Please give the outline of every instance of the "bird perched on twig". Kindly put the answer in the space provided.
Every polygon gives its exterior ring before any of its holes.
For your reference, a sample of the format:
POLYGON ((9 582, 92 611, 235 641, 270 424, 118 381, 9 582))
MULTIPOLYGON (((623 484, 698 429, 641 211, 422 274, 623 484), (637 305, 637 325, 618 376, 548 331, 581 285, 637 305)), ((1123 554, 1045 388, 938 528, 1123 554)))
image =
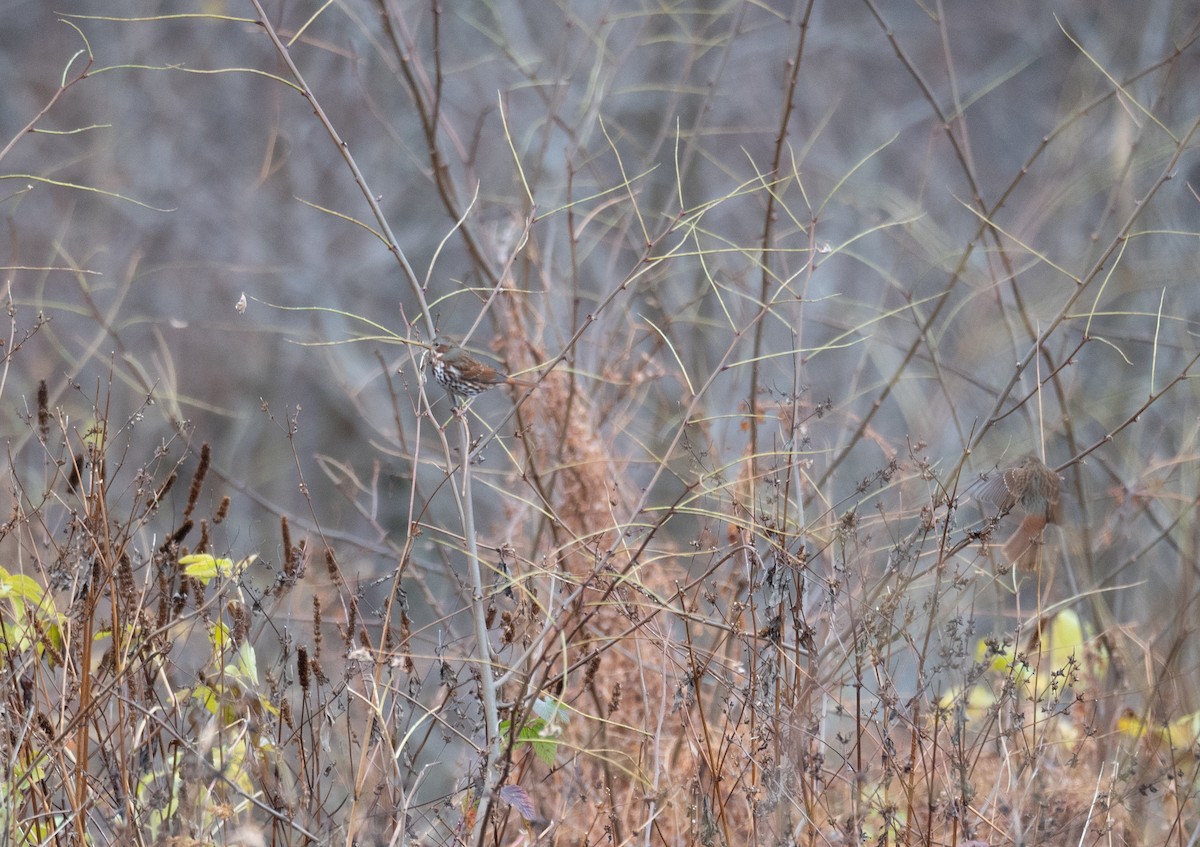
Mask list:
POLYGON ((536 384, 507 375, 494 366, 473 356, 448 339, 440 336, 433 340, 430 358, 430 370, 435 380, 458 401, 465 401, 497 385, 504 384, 530 388, 536 384))
POLYGON ((1021 568, 1030 569, 1037 565, 1041 534, 1047 523, 1058 523, 1061 517, 1060 494, 1061 477, 1034 455, 1028 455, 1015 465, 984 474, 963 492, 981 504, 994 506, 999 510, 997 519, 1014 512, 1022 517, 1020 525, 1002 547, 1004 558, 1021 568))

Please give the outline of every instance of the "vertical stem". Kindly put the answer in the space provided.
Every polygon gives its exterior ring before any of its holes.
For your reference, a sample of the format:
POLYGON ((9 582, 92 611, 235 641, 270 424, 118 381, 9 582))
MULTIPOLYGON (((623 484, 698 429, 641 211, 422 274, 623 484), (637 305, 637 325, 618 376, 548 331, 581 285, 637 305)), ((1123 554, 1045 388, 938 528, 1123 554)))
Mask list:
POLYGON ((486 620, 485 596, 474 520, 471 478, 469 421, 464 408, 460 416, 460 448, 462 475, 462 484, 459 500, 467 551, 467 561, 471 587, 471 607, 477 643, 477 657, 479 664, 480 694, 484 713, 486 757, 483 788, 477 805, 472 843, 482 846, 493 797, 497 788, 498 766, 501 753, 495 679, 486 620))

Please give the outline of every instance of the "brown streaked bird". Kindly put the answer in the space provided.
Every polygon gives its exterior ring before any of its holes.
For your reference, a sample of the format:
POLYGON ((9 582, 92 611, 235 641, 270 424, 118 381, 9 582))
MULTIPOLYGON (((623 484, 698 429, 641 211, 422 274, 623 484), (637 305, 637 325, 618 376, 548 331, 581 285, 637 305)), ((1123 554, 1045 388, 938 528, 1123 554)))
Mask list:
POLYGON ((1003 545, 1002 550, 1005 559, 1024 569, 1035 568, 1040 537, 1047 523, 1059 523, 1061 516, 1060 493, 1061 477, 1034 455, 1026 455, 1018 464, 983 475, 966 489, 965 493, 980 503, 998 507, 1000 518, 1015 512, 1022 517, 1019 527, 1003 545))
POLYGON ((509 376, 495 367, 469 354, 450 340, 440 336, 434 339, 431 349, 430 369, 435 380, 456 399, 465 401, 497 385, 506 384, 523 387, 534 387, 535 383, 509 376))

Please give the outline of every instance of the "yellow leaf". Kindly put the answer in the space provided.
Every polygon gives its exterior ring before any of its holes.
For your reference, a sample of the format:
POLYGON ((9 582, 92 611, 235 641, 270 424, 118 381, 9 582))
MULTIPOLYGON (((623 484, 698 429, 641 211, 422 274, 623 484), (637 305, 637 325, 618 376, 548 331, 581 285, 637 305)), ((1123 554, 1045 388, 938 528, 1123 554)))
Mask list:
POLYGON ((257 558, 257 553, 242 559, 235 563, 229 558, 216 558, 209 554, 193 554, 182 558, 178 561, 184 568, 184 572, 187 576, 200 580, 205 586, 210 581, 218 576, 226 578, 235 578, 241 575, 257 558))

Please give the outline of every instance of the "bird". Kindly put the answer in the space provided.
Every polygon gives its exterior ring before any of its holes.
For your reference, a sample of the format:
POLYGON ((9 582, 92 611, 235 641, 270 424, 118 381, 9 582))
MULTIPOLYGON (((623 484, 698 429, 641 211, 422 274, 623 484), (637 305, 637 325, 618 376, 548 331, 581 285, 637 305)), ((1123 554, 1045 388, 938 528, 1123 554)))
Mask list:
POLYGON ((431 347, 430 370, 435 380, 457 400, 465 401, 497 385, 505 384, 529 388, 535 387, 535 383, 510 376, 495 367, 469 354, 452 341, 440 336, 434 339, 431 347))
POLYGON ((1038 561, 1037 550, 1042 532, 1048 523, 1059 523, 1061 518, 1060 488, 1061 477, 1036 456, 1027 455, 1014 465, 983 475, 966 489, 965 494, 981 504, 999 508, 998 519, 1016 511, 1023 519, 1011 537, 1004 542, 1002 550, 1005 559, 1024 569, 1033 569, 1038 561))

